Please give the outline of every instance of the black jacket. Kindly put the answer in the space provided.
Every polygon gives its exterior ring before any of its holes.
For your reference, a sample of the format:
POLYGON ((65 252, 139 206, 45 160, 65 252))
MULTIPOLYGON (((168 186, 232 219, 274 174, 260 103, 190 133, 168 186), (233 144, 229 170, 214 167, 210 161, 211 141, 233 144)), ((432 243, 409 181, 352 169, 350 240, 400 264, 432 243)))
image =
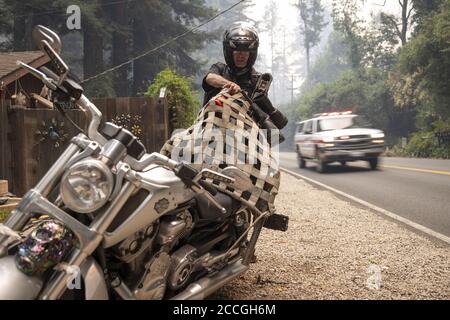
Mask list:
POLYGON ((219 75, 239 85, 241 89, 247 92, 247 94, 251 96, 255 88, 259 75, 254 68, 249 72, 241 76, 236 76, 226 64, 219 62, 212 65, 207 73, 203 79, 202 86, 203 90, 205 91, 203 105, 205 105, 209 100, 220 92, 223 88, 216 88, 208 84, 206 80, 207 75, 211 73, 219 75))

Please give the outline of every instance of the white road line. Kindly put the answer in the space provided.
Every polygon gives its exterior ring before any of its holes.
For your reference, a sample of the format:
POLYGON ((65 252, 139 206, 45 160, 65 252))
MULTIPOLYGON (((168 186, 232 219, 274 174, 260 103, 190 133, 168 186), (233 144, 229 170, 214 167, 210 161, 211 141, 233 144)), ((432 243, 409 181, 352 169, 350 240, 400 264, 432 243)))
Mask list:
POLYGON ((387 216, 395 220, 407 225, 424 233, 428 235, 438 239, 450 245, 450 237, 448 237, 431 229, 391 212, 376 206, 363 200, 353 196, 322 183, 297 173, 290 170, 284 168, 280 168, 282 171, 321 187, 340 195, 360 204, 378 212, 387 216))

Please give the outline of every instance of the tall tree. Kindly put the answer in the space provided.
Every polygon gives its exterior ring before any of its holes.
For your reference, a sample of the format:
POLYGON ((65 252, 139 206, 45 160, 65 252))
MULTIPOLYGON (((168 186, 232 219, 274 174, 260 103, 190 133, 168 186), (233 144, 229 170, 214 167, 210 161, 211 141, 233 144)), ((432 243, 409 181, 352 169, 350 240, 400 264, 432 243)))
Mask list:
POLYGON ((420 8, 418 12, 423 18, 418 26, 419 30, 411 40, 402 49, 397 67, 391 78, 392 91, 398 105, 402 107, 414 107, 418 105, 427 110, 434 119, 450 119, 450 110, 448 107, 450 103, 450 30, 449 26, 450 16, 450 2, 446 1, 432 11, 421 12, 420 8))
POLYGON ((305 49, 306 53, 306 72, 308 76, 310 69, 310 56, 312 48, 318 44, 320 40, 320 36, 323 28, 328 24, 324 22, 324 9, 322 5, 320 0, 300 0, 296 5, 299 11, 300 17, 300 31, 303 38, 303 45, 305 49))
POLYGON ((428 19, 438 11, 442 4, 448 0, 409 0, 412 1, 414 10, 413 13, 413 20, 416 25, 415 32, 419 32, 426 27, 428 19))
MULTIPOLYGON (((82 16, 83 52, 83 73, 84 79, 94 76, 104 71, 108 65, 108 61, 104 60, 105 52, 110 46, 111 36, 113 29, 114 22, 110 20, 106 13, 106 8, 111 5, 109 0, 96 0, 94 1, 82 0, 79 4, 81 8, 82 16)), ((101 96, 115 96, 113 85, 111 79, 111 74, 100 78, 95 79, 87 83, 86 89, 89 95, 98 97, 101 96)))
MULTIPOLYGON (((132 40, 134 55, 143 53, 188 30, 199 22, 211 17, 214 12, 211 8, 204 6, 204 0, 193 0, 189 2, 182 2, 174 0, 165 1, 159 0, 148 0, 130 3, 130 8, 132 40)), ((189 54, 203 47, 205 41, 212 39, 212 35, 201 31, 197 31, 179 39, 174 43, 152 54, 136 60, 133 64, 133 90, 135 94, 144 92, 148 86, 148 82, 160 71, 166 67, 171 66, 178 72, 185 75, 191 75, 197 72, 200 64, 189 54)))
MULTIPOLYGON (((277 72, 279 59, 277 59, 276 47, 279 43, 276 38, 276 29, 278 26, 279 15, 278 10, 278 5, 275 0, 270 0, 265 7, 265 18, 263 22, 259 25, 259 29, 263 32, 268 32, 270 40, 270 70, 275 79, 279 79, 276 74, 277 72)), ((270 91, 271 95, 271 99, 273 103, 277 103, 277 97, 276 82, 272 84, 270 91)))
POLYGON ((364 57, 364 40, 361 35, 363 31, 363 22, 358 16, 360 9, 360 7, 356 0, 347 0, 341 1, 333 0, 333 6, 332 13, 334 28, 342 33, 348 45, 348 55, 350 64, 353 70, 358 70, 364 57))
MULTIPOLYGON (((130 40, 131 27, 129 23, 131 17, 129 12, 130 10, 128 1, 118 2, 113 3, 116 0, 110 0, 112 5, 108 6, 106 12, 110 20, 115 22, 112 26, 113 32, 112 31, 111 56, 111 63, 114 67, 127 61, 131 52, 130 48, 132 44, 130 40)), ((131 88, 129 78, 130 67, 128 65, 119 69, 113 74, 114 82, 114 89, 117 96, 125 97, 130 95, 131 88)))
POLYGON ((407 33, 409 29, 411 21, 411 15, 413 8, 411 0, 397 0, 401 8, 401 15, 400 19, 393 15, 388 13, 382 12, 380 13, 381 23, 387 27, 393 30, 401 42, 402 46, 407 43, 407 33))
POLYGON ((68 31, 62 26, 65 26, 65 11, 71 0, 32 0, 28 1, 4 0, 0 4, 0 26, 5 26, 6 36, 7 36, 7 43, 2 46, 9 50, 18 51, 34 50, 35 47, 31 37, 31 31, 36 24, 40 24, 45 25, 55 30, 61 34, 68 31))

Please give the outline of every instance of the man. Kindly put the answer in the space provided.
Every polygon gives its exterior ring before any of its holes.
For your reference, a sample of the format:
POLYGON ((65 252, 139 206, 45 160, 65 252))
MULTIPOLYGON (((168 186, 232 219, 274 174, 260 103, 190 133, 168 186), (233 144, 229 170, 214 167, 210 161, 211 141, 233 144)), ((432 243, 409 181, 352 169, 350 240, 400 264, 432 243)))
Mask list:
POLYGON ((209 100, 220 92, 224 88, 229 88, 231 96, 242 89, 251 95, 255 87, 259 75, 253 67, 257 57, 259 42, 259 38, 256 31, 253 27, 244 24, 240 24, 232 27, 224 33, 223 40, 223 52, 226 64, 220 62, 213 64, 203 80, 202 86, 205 92, 203 104, 205 105, 209 100))
POLYGON ((250 103, 237 93, 242 89, 251 95, 255 88, 259 75, 253 67, 256 59, 259 42, 257 33, 251 26, 239 25, 228 29, 224 34, 223 49, 226 63, 217 63, 213 65, 203 80, 203 87, 205 91, 204 106, 200 111, 194 124, 186 130, 172 137, 162 148, 161 153, 177 161, 186 161, 199 170, 205 167, 218 172, 230 165, 237 167, 247 174, 253 185, 246 190, 236 191, 219 183, 215 189, 238 200, 244 200, 258 208, 261 212, 274 211, 274 202, 279 186, 279 174, 277 162, 273 157, 270 145, 261 141, 260 128, 248 111, 251 107, 250 103), (223 88, 230 88, 229 92, 220 94, 223 88))

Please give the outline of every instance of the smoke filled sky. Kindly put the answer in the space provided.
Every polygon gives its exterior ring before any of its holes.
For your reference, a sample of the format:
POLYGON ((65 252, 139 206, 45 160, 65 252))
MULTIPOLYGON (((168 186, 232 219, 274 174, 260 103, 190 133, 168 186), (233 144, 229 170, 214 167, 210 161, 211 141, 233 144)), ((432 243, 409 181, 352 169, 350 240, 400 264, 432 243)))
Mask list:
MULTIPOLYGON (((272 26, 275 36, 274 55, 281 55, 285 49, 288 62, 298 65, 289 67, 286 73, 294 76, 294 86, 298 87, 303 80, 304 72, 304 67, 302 64, 304 53, 298 42, 299 24, 299 14, 297 8, 294 6, 299 0, 284 0, 280 1, 268 0, 259 0, 252 2, 255 4, 248 9, 247 14, 249 18, 255 21, 260 32, 261 41, 259 58, 257 62, 257 67, 262 70, 270 70, 272 49, 269 30, 264 30, 264 22, 267 16, 267 8, 271 2, 275 2, 277 6, 277 15, 278 13, 277 25, 272 26), (301 62, 297 64, 296 60, 301 62)), ((367 21, 371 20, 371 14, 380 12, 380 10, 398 15, 400 14, 401 10, 397 0, 367 0, 361 7, 360 16, 367 21)), ((325 0, 321 2, 327 12, 325 18, 329 25, 324 32, 322 42, 325 42, 331 26, 331 18, 328 14, 331 12, 332 0, 325 0)))

